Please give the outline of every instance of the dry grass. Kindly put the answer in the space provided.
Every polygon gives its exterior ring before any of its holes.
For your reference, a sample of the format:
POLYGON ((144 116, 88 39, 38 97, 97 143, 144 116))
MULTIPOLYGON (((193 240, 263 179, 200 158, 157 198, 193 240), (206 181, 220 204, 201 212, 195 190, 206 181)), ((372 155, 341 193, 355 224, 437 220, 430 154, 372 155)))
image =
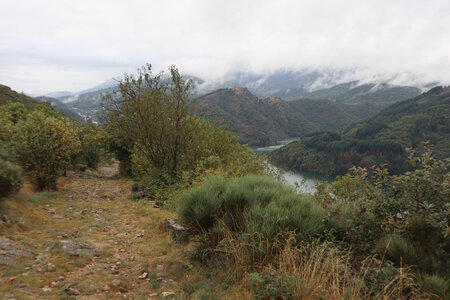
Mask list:
POLYGON ((251 285, 254 291, 254 296, 267 297, 273 299, 285 299, 282 297, 298 299, 424 299, 421 294, 416 293, 415 279, 410 270, 405 268, 400 269, 398 273, 378 285, 377 289, 373 286, 369 286, 365 283, 369 276, 375 281, 379 279, 376 272, 380 267, 377 263, 376 257, 372 256, 367 258, 356 267, 350 253, 341 251, 329 244, 313 242, 299 246, 295 246, 295 237, 291 233, 287 239, 281 238, 274 242, 267 241, 262 244, 260 237, 256 237, 257 242, 244 243, 238 240, 229 233, 216 250, 221 253, 225 253, 227 268, 230 272, 226 276, 233 277, 236 273, 247 274, 258 274, 259 284, 254 285, 248 280, 249 276, 244 276, 240 283, 242 289, 251 285), (257 265, 247 263, 252 259, 248 257, 249 253, 253 253, 256 247, 265 252, 271 259, 257 265), (272 285, 272 293, 268 287, 272 285))

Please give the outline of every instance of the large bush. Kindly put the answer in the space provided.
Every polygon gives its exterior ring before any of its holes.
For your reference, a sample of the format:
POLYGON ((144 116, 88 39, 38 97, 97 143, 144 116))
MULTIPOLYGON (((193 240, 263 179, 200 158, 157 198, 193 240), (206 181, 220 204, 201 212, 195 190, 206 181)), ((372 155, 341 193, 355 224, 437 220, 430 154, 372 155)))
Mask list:
POLYGON ((56 189, 56 182, 59 175, 64 171, 70 168, 72 159, 80 150, 80 142, 77 137, 77 133, 70 123, 63 120, 48 116, 39 111, 34 111, 28 118, 17 123, 15 131, 11 139, 11 144, 16 156, 16 160, 23 168, 27 175, 29 175, 39 190, 48 189, 56 189))
POLYGON ((21 176, 21 171, 19 167, 12 164, 11 163, 0 158, 0 198, 7 196, 10 194, 19 190, 23 183, 21 176))
POLYGON ((448 161, 441 161, 434 158, 429 150, 425 149, 424 153, 418 157, 410 156, 410 163, 416 167, 414 171, 399 175, 389 176, 387 170, 378 168, 370 170, 359 168, 354 168, 353 173, 339 178, 330 185, 322 184, 318 186, 318 191, 315 195, 316 199, 326 210, 328 236, 360 253, 375 252, 399 265, 412 265, 421 271, 430 274, 448 274, 450 268, 449 259, 449 212, 450 204, 448 200, 450 181, 448 161))
POLYGON ((229 233, 255 246, 248 250, 252 252, 251 257, 255 255, 262 259, 259 252, 264 250, 264 243, 269 243, 289 232, 295 232, 298 241, 311 238, 323 230, 323 221, 324 213, 321 207, 315 204, 312 199, 305 196, 300 196, 290 187, 276 181, 272 177, 256 176, 246 176, 239 178, 232 179, 228 181, 222 178, 212 178, 199 187, 186 192, 180 200, 178 206, 178 212, 184 221, 197 230, 211 247, 217 246, 229 233))

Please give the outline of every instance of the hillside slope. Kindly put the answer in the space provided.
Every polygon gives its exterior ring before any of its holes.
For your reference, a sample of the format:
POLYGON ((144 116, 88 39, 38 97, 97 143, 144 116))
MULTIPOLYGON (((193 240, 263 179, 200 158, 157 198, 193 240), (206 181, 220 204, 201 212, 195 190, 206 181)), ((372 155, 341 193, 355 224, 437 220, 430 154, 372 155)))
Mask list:
POLYGON ((229 89, 222 89, 203 96, 197 99, 197 103, 204 116, 210 119, 222 120, 241 137, 242 142, 252 145, 271 145, 282 139, 302 136, 313 132, 336 129, 342 129, 369 116, 379 109, 375 106, 369 104, 347 105, 325 100, 318 100, 304 99, 288 102, 276 97, 261 99, 251 93, 247 88, 237 87, 229 89))
POLYGON ((37 100, 25 95, 26 94, 19 93, 11 89, 10 87, 3 85, 0 84, 0 105, 3 105, 10 101, 11 102, 18 102, 24 104, 25 107, 29 109, 33 109, 37 107, 37 106, 41 104, 41 102, 37 100))
POLYGON ((346 172, 353 165, 366 167, 376 164, 386 163, 393 173, 403 172, 409 168, 406 158, 405 148, 410 147, 420 151, 423 142, 429 141, 433 146, 433 152, 439 158, 445 158, 450 157, 450 87, 436 87, 418 97, 391 105, 368 120, 355 125, 342 134, 326 132, 311 135, 278 150, 270 154, 273 162, 282 166, 294 169, 300 169, 330 175, 338 175, 346 172))

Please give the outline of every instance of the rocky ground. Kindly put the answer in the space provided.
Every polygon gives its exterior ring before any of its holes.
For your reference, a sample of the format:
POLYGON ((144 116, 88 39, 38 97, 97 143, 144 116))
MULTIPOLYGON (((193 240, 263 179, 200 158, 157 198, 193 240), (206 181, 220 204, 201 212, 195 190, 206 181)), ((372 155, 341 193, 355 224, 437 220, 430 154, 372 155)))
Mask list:
POLYGON ((133 200, 131 189, 132 181, 117 177, 115 168, 104 168, 96 172, 88 172, 73 174, 61 179, 58 192, 34 193, 28 185, 17 195, 3 202, 0 212, 0 297, 7 299, 63 299, 67 298, 88 299, 119 299, 186 298, 180 283, 187 276, 185 271, 193 267, 187 262, 183 261, 182 247, 171 239, 164 225, 165 219, 175 215, 171 212, 155 208, 144 200, 133 200))

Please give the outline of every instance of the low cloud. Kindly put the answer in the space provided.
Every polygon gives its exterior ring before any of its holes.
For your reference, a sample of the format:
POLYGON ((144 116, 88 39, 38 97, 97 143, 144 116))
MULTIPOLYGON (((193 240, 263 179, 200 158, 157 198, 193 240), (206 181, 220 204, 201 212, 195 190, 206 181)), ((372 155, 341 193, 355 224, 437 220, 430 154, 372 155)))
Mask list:
POLYGON ((348 79, 390 80, 394 83, 418 85, 432 81, 450 84, 450 40, 447 36, 450 31, 450 2, 446 0, 428 2, 419 0, 319 1, 230 1, 222 2, 202 0, 194 1, 86 1, 17 0, 0 2, 0 20, 2 45, 0 49, 0 83, 9 85, 17 90, 32 93, 60 90, 78 91, 130 72, 148 62, 153 64, 156 70, 165 69, 174 63, 185 73, 216 81, 233 72, 244 72, 268 74, 280 69, 299 70, 311 69, 345 71, 348 79))

